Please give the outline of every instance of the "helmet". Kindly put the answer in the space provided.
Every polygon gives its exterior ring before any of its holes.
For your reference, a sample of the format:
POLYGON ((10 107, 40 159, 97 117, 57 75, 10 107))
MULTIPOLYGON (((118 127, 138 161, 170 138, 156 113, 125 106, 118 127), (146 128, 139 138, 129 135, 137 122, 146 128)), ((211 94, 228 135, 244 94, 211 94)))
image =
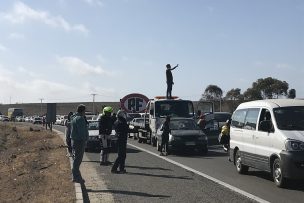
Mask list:
POLYGON ((103 114, 110 113, 114 112, 113 111, 113 108, 109 106, 107 106, 103 108, 103 114))
POLYGON ((117 117, 122 117, 126 119, 127 117, 126 112, 122 110, 119 110, 117 113, 117 117))

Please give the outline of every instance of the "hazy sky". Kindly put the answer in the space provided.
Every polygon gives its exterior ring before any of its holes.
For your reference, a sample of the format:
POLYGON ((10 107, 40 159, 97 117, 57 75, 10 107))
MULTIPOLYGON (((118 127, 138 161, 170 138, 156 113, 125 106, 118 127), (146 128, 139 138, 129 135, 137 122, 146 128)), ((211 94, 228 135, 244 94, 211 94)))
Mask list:
POLYGON ((39 103, 42 97, 44 102, 61 102, 92 101, 91 93, 97 93, 95 101, 117 101, 128 93, 141 93, 151 98, 157 95, 166 95, 165 64, 181 65, 173 71, 174 81, 173 94, 185 99, 198 100, 206 87, 210 84, 218 85, 225 93, 232 88, 241 88, 242 93, 260 78, 271 77, 288 82, 290 87, 296 89, 298 97, 304 98, 303 82, 304 74, 304 1, 300 0, 159 0, 34 0, 15 1, 0 1, 0 82, 1 88, 0 103, 32 102, 39 103))

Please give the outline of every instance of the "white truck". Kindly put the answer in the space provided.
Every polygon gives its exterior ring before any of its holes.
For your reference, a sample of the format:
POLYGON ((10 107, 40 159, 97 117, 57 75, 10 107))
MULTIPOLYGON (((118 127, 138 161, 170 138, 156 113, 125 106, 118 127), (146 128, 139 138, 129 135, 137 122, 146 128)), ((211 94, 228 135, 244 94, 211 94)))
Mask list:
POLYGON ((192 101, 179 99, 178 97, 174 97, 171 99, 167 99, 162 96, 158 96, 148 102, 146 108, 145 122, 139 123, 138 134, 138 142, 147 142, 152 145, 156 147, 156 134, 157 130, 165 120, 166 116, 175 117, 194 118, 195 114, 194 113, 194 107, 192 101))

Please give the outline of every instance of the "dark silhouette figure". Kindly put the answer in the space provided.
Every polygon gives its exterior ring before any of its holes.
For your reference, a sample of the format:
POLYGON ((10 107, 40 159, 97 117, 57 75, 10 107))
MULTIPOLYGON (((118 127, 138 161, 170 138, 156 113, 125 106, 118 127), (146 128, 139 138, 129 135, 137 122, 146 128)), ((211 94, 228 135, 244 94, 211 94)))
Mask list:
POLYGON ((113 173, 126 173, 125 166, 126 153, 127 139, 129 128, 126 119, 127 116, 125 112, 121 110, 120 109, 117 113, 117 119, 114 124, 115 130, 118 137, 118 142, 117 140, 118 148, 118 156, 113 165, 111 171, 113 173), (119 166, 120 171, 117 171, 117 170, 119 166))
POLYGON ((172 97, 172 87, 174 83, 173 80, 172 72, 171 71, 178 67, 178 64, 174 67, 172 69, 170 64, 167 64, 166 67, 167 68, 166 73, 167 90, 166 95, 167 99, 171 99, 172 97))
POLYGON ((72 147, 70 133, 71 135, 71 118, 73 114, 73 112, 69 112, 68 116, 67 121, 65 124, 66 127, 65 132, 66 143, 68 148, 68 153, 69 153, 68 155, 73 157, 72 147))
POLYGON ((160 155, 162 156, 164 155, 163 152, 164 147, 165 149, 165 155, 168 155, 168 147, 169 135, 171 131, 170 128, 170 116, 167 116, 165 121, 163 125, 161 130, 163 131, 163 132, 161 136, 161 140, 160 155))

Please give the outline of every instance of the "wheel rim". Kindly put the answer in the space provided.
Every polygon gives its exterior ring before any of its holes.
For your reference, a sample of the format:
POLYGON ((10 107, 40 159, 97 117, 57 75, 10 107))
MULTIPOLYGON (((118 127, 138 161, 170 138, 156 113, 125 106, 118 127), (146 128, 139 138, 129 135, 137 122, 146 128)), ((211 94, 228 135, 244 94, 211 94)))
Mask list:
POLYGON ((274 178, 276 182, 280 182, 282 175, 280 167, 278 163, 277 162, 274 166, 274 178))

